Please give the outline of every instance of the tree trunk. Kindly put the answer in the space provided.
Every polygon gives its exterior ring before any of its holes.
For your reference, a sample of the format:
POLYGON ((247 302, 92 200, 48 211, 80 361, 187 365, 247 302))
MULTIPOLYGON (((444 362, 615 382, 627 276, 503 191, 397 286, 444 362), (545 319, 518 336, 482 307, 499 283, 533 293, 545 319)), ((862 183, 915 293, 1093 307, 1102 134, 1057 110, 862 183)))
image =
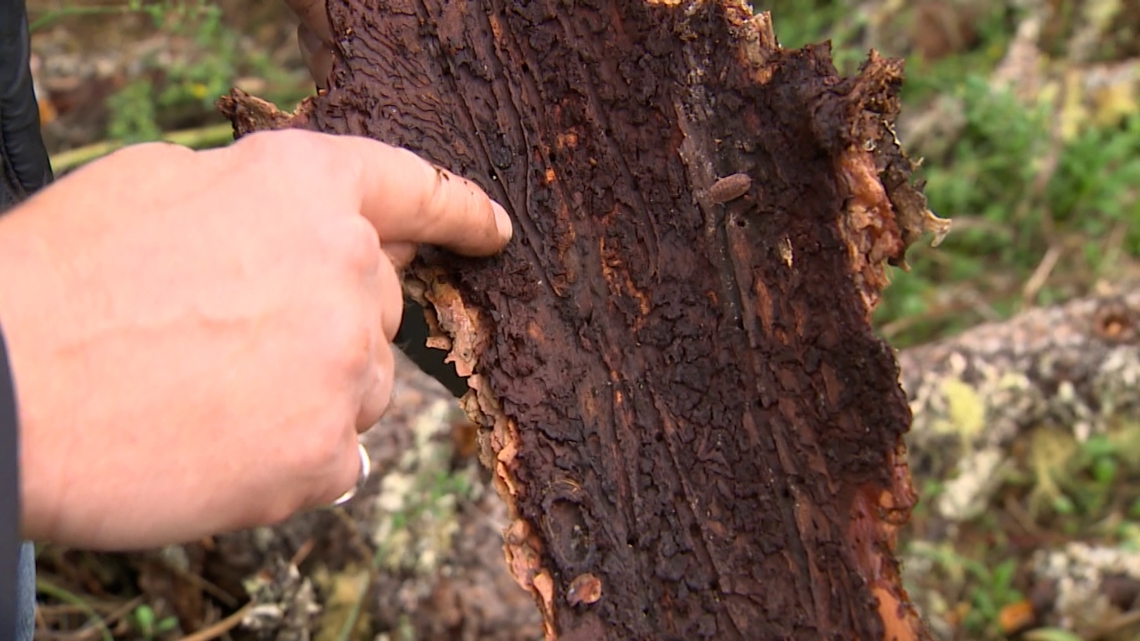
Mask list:
POLYGON ((869 316, 887 282, 886 262, 902 263, 907 247, 925 230, 945 232, 910 181, 911 168, 893 133, 902 63, 872 54, 857 77, 839 78, 825 45, 791 51, 778 48, 767 14, 755 16, 737 0, 712 2, 432 0, 381 3, 329 0, 330 15, 341 49, 330 86, 288 118, 241 94, 223 102, 239 133, 287 125, 368 136, 412 150, 479 183, 513 214, 517 235, 502 256, 473 261, 425 249, 406 284, 429 310, 436 338, 473 389, 462 402, 483 427, 483 456, 513 517, 504 539, 508 566, 540 606, 548 639, 928 639, 900 583, 894 539, 915 501, 902 438, 912 420, 894 354, 872 331, 869 316))

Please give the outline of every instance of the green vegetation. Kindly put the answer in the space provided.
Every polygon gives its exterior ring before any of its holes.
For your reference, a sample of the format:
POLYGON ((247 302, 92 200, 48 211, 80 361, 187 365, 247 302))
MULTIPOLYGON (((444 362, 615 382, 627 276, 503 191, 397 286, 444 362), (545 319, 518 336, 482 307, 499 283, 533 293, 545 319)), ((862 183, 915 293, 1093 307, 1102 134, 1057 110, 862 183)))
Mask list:
MULTIPOLYGON (((853 74, 870 47, 907 58, 903 121, 929 113, 958 125, 932 135, 907 139, 905 125, 900 135, 911 156, 923 158, 922 176, 931 208, 940 216, 953 219, 955 228, 936 252, 917 245, 910 252, 911 273, 898 272, 875 319, 886 336, 899 348, 953 333, 981 321, 1005 318, 1028 305, 1054 303, 1086 292, 1098 278, 1111 276, 1140 252, 1140 111, 1130 90, 1110 87, 1082 97, 1070 76, 1085 69, 1065 58, 1065 38, 1042 38, 1042 48, 1057 55, 1029 72, 1041 74, 1041 92, 1022 98, 990 79, 1006 54, 1023 13, 1005 3, 854 3, 829 0, 757 2, 757 8, 770 11, 781 43, 790 47, 831 39, 838 68, 853 74), (924 59, 925 38, 933 38, 926 25, 914 26, 919 8, 937 5, 969 14, 970 37, 963 37, 963 46, 931 60, 924 59)), ((1059 31, 1068 36, 1090 2, 1060 2, 1059 31)), ((1105 60, 1121 49, 1119 37, 1100 40, 1109 51, 1093 51, 1092 60, 1105 60)))
POLYGON ((145 641, 151 641, 177 629, 178 625, 177 619, 172 616, 159 618, 152 607, 146 604, 141 604, 131 613, 130 620, 131 624, 139 638, 145 641))
MULTIPOLYGON (((853 75, 870 47, 908 61, 899 136, 911 157, 923 159, 921 174, 932 211, 955 222, 953 229, 936 251, 921 242, 909 251, 910 272, 896 271, 875 318, 880 331, 898 348, 947 336, 981 322, 1004 319, 1030 306, 1048 305, 1089 293, 1099 280, 1133 279, 1140 252, 1140 61, 1140 38, 1121 12, 1124 4, 1094 0, 1059 0, 1047 3, 920 0, 874 2, 777 0, 756 3, 758 9, 771 11, 777 35, 788 48, 831 39, 837 68, 853 75), (1027 45, 1039 55, 1026 61, 1010 55, 1010 48, 1027 45), (1027 19, 1039 20, 1037 36, 1017 35, 1027 19)), ((944 639, 1055 641, 1135 638, 1135 612, 1084 623, 1082 634, 1035 621, 1029 594, 1041 587, 1033 575, 1044 554, 1067 555, 1070 541, 1122 555, 1140 551, 1140 429, 1135 417, 1123 417, 1105 432, 1078 437, 1072 424, 1040 425, 1028 428, 1002 456, 998 486, 978 516, 953 525, 940 520, 935 507, 951 478, 914 478, 922 494, 904 543, 908 587, 944 639)), ((962 431, 985 430, 985 416, 959 412, 962 431)))
POLYGON ((962 598, 969 608, 962 608, 961 628, 970 638, 1001 637, 998 622, 1002 609, 1022 601, 1025 596, 1013 586, 1017 564, 1015 559, 1006 559, 992 566, 976 559, 961 554, 952 547, 945 546, 916 546, 916 555, 930 559, 934 570, 946 576, 948 585, 963 587, 962 598))
POLYGON ((112 138, 133 141, 158 139, 163 131, 158 115, 167 114, 171 121, 188 112, 213 111, 216 99, 229 91, 243 74, 267 81, 266 99, 293 102, 300 99, 305 88, 296 87, 292 77, 273 63, 267 54, 254 48, 244 49, 239 46, 242 34, 223 22, 222 8, 206 0, 161 0, 155 4, 145 5, 147 13, 153 20, 155 29, 170 36, 192 42, 197 49, 211 54, 192 58, 177 58, 165 64, 153 56, 146 60, 146 72, 161 72, 164 81, 156 87, 144 80, 137 80, 127 85, 115 96, 109 133, 112 138), (283 85, 285 89, 272 90, 283 85))
POLYGON ((1093 435, 1081 443, 1069 431, 1041 426, 1027 435, 1025 455, 1017 467, 1024 473, 1011 475, 1007 482, 1009 491, 1025 497, 1029 515, 1037 523, 1071 536, 1092 537, 1134 547, 1140 520, 1140 488, 1135 488, 1132 480, 1140 477, 1140 423, 1121 421, 1106 433, 1093 435))
MULTIPOLYGON (((30 5, 30 27, 33 32, 48 30, 57 25, 74 25, 85 20, 105 20, 125 16, 143 19, 137 29, 142 36, 152 36, 169 46, 143 48, 129 79, 106 100, 109 114, 105 135, 108 140, 118 144, 152 141, 168 137, 170 131, 223 122, 214 107, 215 101, 243 79, 256 79, 258 96, 290 109, 313 89, 303 70, 285 70, 261 47, 226 19, 221 5, 211 0, 128 0, 123 4, 97 5, 76 4, 38 13, 35 4, 30 5)), ((206 135, 198 146, 215 146, 226 142, 206 135)), ((196 138, 183 133, 183 141, 196 138)))

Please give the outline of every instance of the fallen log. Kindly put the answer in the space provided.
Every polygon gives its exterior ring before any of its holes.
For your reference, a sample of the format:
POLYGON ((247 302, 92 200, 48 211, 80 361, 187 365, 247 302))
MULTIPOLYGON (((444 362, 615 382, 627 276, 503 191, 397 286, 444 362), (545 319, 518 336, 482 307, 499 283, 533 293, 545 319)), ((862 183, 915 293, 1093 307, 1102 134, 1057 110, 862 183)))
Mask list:
POLYGON ((792 51, 778 47, 769 19, 734 0, 715 2, 392 2, 329 0, 329 12, 340 50, 328 88, 289 116, 237 91, 221 103, 238 133, 288 126, 368 136, 408 148, 483 185, 514 217, 517 237, 497 259, 474 261, 426 249, 408 276, 408 291, 424 303, 440 346, 471 386, 463 406, 482 426, 482 456, 511 512, 504 545, 510 572, 537 600, 548 639, 929 639, 901 584, 894 540, 915 501, 903 442, 911 417, 892 350, 871 331, 870 316, 887 282, 887 263, 905 265, 905 252, 924 231, 946 233, 909 177, 914 168, 893 134, 903 65, 872 53, 857 77, 840 78, 824 45, 792 51))
POLYGON ((1104 287, 1101 292, 1057 306, 1030 310, 1004 322, 980 325, 960 335, 901 352, 902 378, 915 418, 908 440, 911 464, 916 476, 945 482, 945 488, 933 502, 934 515, 949 522, 967 521, 985 511, 1000 483, 1015 440, 1034 428, 1055 428, 1079 441, 1107 432, 1116 424, 1140 413, 1140 288, 1134 280, 1104 287))

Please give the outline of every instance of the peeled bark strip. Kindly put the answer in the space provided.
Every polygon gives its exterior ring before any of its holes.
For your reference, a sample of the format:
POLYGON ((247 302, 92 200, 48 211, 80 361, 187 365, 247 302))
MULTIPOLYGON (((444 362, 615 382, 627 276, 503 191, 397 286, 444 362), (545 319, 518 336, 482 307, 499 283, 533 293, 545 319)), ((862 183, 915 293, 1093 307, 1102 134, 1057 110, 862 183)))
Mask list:
MULTIPOLYGON (((484 427, 483 456, 512 512, 505 548, 509 568, 540 605, 549 639, 929 639, 901 586, 894 551, 896 532, 915 502, 902 439, 912 419, 893 352, 873 333, 868 318, 887 281, 885 263, 902 263, 907 246, 927 229, 944 234, 946 223, 930 215, 892 130, 902 63, 872 54, 857 78, 839 78, 823 45, 790 52, 777 46, 767 14, 754 15, 738 1, 399 1, 330 0, 330 16, 342 50, 327 91, 304 104, 292 125, 371 137, 408 148, 481 184, 513 213, 517 235, 502 257, 472 261, 426 250, 407 286, 430 310, 437 337, 473 389, 464 406, 484 427)), ((285 124, 237 94, 223 104, 239 132, 285 124)))

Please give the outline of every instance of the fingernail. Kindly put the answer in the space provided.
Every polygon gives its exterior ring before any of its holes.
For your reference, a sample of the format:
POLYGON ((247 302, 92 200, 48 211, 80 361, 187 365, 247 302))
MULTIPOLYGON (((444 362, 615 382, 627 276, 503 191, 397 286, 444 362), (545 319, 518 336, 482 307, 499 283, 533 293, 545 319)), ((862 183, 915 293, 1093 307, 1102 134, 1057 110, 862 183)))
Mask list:
POLYGON ((513 235, 513 227, 510 217, 507 212, 500 204, 493 200, 491 200, 492 207, 495 215, 495 221, 497 229, 504 242, 509 241, 513 235))

